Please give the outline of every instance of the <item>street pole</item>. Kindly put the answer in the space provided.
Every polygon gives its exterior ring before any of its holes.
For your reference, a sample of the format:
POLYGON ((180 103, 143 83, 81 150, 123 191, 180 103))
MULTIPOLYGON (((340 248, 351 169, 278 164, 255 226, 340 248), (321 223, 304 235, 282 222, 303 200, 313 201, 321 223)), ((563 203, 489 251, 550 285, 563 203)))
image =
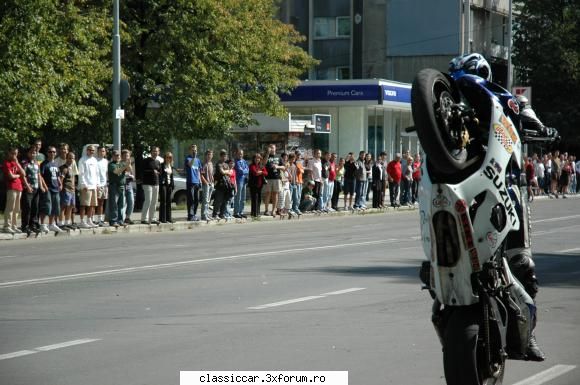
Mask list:
POLYGON ((113 14, 114 20, 113 43, 113 81, 112 85, 113 103, 113 141, 114 149, 120 151, 121 149, 121 117, 117 115, 117 111, 120 110, 120 85, 121 77, 120 54, 119 14, 119 0, 113 0, 113 14))
POLYGON ((513 24, 512 16, 513 18, 512 11, 512 0, 509 0, 508 21, 508 58, 507 79, 506 86, 507 90, 511 92, 513 79, 512 78, 512 38, 513 40, 512 31, 513 24))

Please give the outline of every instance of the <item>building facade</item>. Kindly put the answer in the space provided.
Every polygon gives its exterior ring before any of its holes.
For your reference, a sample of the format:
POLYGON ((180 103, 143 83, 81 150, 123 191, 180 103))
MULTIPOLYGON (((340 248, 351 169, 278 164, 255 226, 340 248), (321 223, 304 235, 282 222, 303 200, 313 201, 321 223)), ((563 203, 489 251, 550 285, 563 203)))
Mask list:
POLYGON ((311 55, 322 62, 304 77, 310 80, 363 79, 381 78, 402 82, 411 82, 420 69, 430 67, 446 71, 451 58, 467 52, 480 52, 490 61, 497 82, 505 84, 507 77, 509 34, 508 18, 511 0, 302 0, 282 0, 280 7, 280 20, 293 25, 307 39, 301 46, 311 55))

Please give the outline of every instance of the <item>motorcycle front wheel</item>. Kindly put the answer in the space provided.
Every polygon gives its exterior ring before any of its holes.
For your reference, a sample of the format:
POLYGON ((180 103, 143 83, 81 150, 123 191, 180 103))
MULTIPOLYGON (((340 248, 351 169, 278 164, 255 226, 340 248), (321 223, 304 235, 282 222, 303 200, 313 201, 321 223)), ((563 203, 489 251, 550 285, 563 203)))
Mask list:
POLYGON ((451 314, 445 330, 443 341, 443 358, 445 377, 448 385, 502 385, 505 368, 505 358, 499 363, 493 377, 485 377, 483 374, 484 356, 484 349, 479 339, 481 315, 478 305, 471 306, 457 307, 451 314))
POLYGON ((435 69, 423 69, 418 73, 413 81, 411 95, 412 112, 415 128, 421 145, 427 156, 432 175, 442 182, 456 182, 469 175, 478 167, 482 157, 476 156, 470 157, 466 150, 460 147, 462 131, 454 119, 453 107, 461 101, 457 90, 451 79, 435 69))

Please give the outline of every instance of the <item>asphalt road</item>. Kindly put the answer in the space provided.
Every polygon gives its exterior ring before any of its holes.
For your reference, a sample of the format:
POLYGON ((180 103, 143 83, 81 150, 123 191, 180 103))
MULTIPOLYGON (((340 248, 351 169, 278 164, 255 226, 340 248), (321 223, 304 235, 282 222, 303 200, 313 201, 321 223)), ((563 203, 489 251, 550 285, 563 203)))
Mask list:
MULTIPOLYGON (((423 258, 419 240, 417 211, 394 213, 208 227, 186 232, 135 234, 60 239, 52 238, 3 242, 0 246, 0 385, 179 384, 180 370, 245 370, 348 371, 351 385, 415 384, 444 385, 440 345, 430 322, 430 296, 419 290, 418 267, 423 258)), ((541 287, 538 302, 540 316, 537 337, 550 359, 542 363, 509 361, 504 383, 522 385, 577 385, 580 381, 580 199, 535 201, 534 205, 534 250, 541 287)))

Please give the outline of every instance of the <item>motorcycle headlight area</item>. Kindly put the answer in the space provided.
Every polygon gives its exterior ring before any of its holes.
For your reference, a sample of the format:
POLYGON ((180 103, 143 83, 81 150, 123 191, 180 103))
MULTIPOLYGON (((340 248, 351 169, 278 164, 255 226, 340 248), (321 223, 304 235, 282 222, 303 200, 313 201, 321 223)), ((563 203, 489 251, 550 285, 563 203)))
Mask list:
POLYGON ((435 234, 437 253, 437 261, 439 266, 448 267, 452 267, 456 265, 460 257, 461 248, 459 243, 460 239, 457 229, 457 223, 454 215, 446 211, 439 211, 433 215, 433 226, 435 234))

